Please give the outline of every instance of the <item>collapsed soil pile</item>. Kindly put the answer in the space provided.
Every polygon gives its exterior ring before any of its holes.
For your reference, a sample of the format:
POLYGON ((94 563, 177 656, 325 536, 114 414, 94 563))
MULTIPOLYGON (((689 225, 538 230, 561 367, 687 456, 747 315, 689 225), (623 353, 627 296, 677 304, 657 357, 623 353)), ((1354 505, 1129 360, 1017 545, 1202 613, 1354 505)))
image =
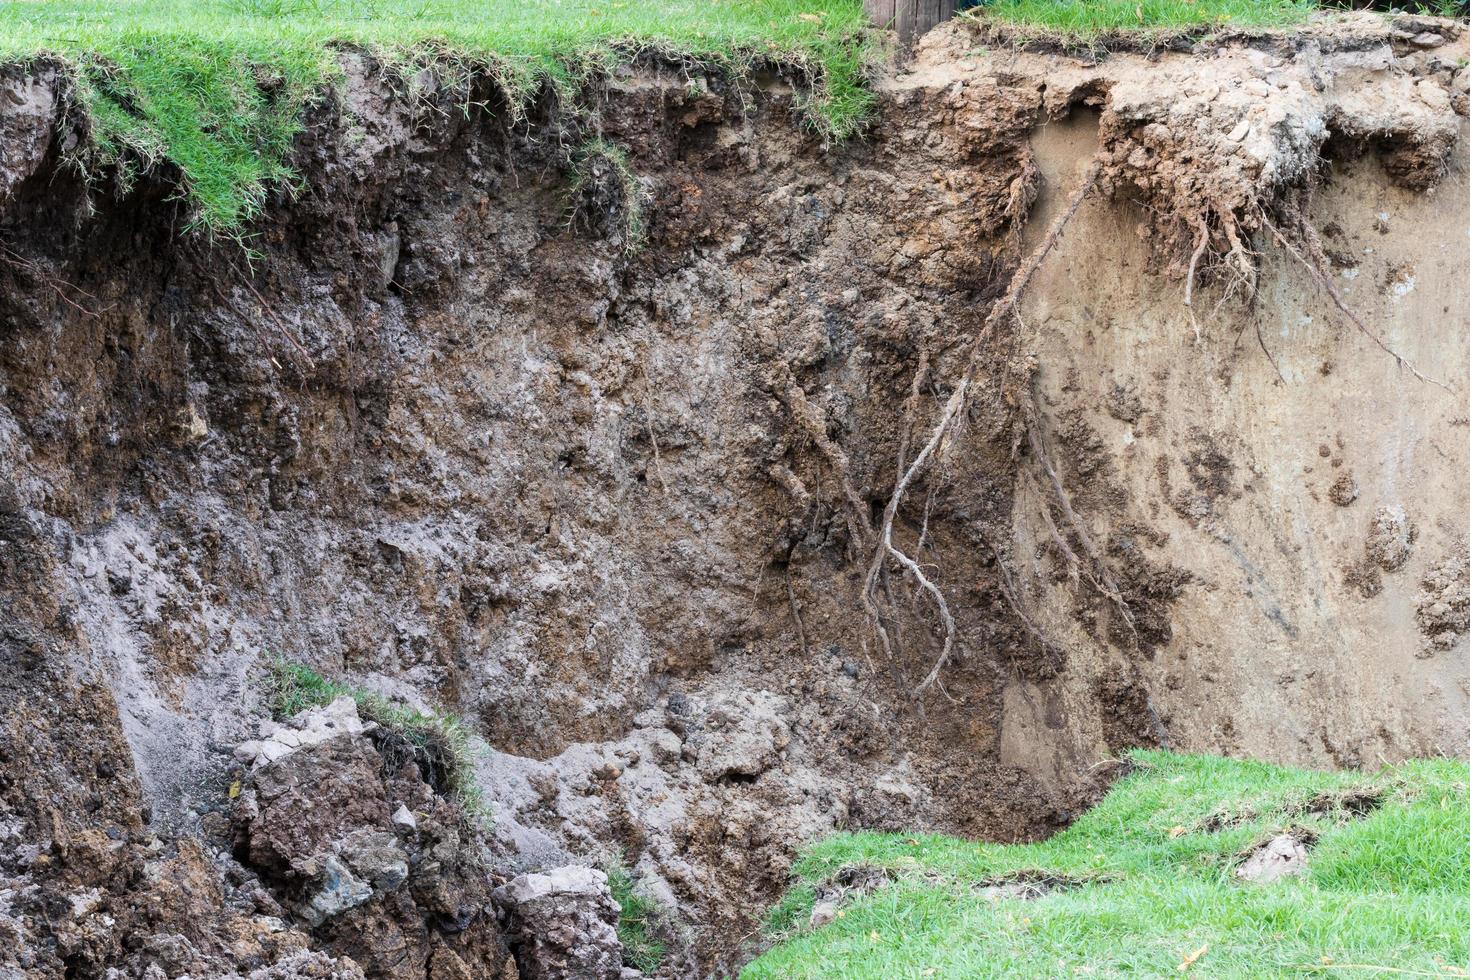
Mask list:
POLYGON ((1158 744, 1336 766, 1465 747, 1470 670, 1456 653, 1455 578, 1464 547, 1456 474, 1470 434, 1452 382, 1466 366, 1453 271, 1470 247, 1456 149, 1470 81, 1452 25, 1343 17, 1300 32, 1202 42, 1190 53, 1120 53, 1100 62, 1000 47, 960 23, 929 36, 912 66, 881 85, 882 116, 867 139, 827 149, 796 125, 797 93, 648 65, 607 81, 591 133, 549 107, 516 124, 485 81, 467 115, 352 57, 345 90, 316 108, 295 154, 303 186, 273 203, 245 255, 186 235, 166 172, 118 188, 89 186, 66 164, 80 134, 56 69, 9 69, 0 88, 0 745, 6 966, 30 976, 331 975, 482 976, 524 946, 487 890, 515 873, 623 855, 668 916, 669 976, 736 965, 801 842, 835 828, 929 829, 1009 841, 1048 835, 1098 796, 1121 749, 1158 744), (358 744, 309 751, 355 753, 368 804, 310 818, 278 861, 256 853, 233 747, 256 736, 269 657, 296 659, 390 697, 458 713, 491 745, 476 773, 493 817, 483 856, 444 821, 409 836, 393 804, 435 795, 358 744), (331 857, 356 904, 307 915, 331 857), (593 138, 622 150, 568 178, 569 149, 593 138))

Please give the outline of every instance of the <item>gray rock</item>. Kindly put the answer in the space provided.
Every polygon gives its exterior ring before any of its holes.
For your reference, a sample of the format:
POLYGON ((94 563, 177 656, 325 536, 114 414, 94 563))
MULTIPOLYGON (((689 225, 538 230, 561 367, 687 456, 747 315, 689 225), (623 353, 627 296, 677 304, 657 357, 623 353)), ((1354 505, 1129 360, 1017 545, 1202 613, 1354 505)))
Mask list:
POLYGON ((544 873, 522 875, 496 890, 493 895, 508 920, 508 937, 517 954, 517 961, 523 980, 620 980, 622 973, 622 948, 615 929, 620 909, 610 894, 605 873, 591 868, 570 865, 544 873))
POLYGON ((1281 834, 1254 851, 1236 871, 1236 876, 1243 880, 1263 884, 1274 882, 1286 877, 1301 875, 1307 869, 1308 856, 1306 847, 1302 841, 1290 834, 1281 834))
POLYGON ((399 805, 392 815, 391 822, 399 829, 412 832, 417 830, 417 819, 404 803, 399 805))
POLYGON ((809 928, 815 930, 835 920, 837 916, 838 906, 835 901, 822 901, 815 905, 809 918, 809 928))
POLYGON ((399 846, 395 838, 390 833, 367 831, 356 834, 343 844, 342 856, 357 876, 370 882, 376 891, 393 891, 407 880, 409 869, 407 855, 399 846))
POLYGON ((323 862, 317 881, 317 886, 309 898, 298 907, 297 914, 313 928, 321 925, 331 918, 367 902, 374 894, 372 886, 356 877, 348 867, 335 856, 327 856, 323 862))
POLYGON ((361 980, 364 975, 361 969, 349 959, 337 960, 320 951, 303 950, 288 955, 275 964, 254 970, 248 974, 248 980, 361 980))
POLYGON ((267 721, 262 724, 259 738, 241 743, 233 750, 236 760, 256 768, 277 761, 302 748, 318 744, 332 738, 361 734, 377 727, 372 723, 362 721, 358 714, 356 703, 351 697, 342 696, 325 706, 305 710, 293 717, 286 726, 267 721))

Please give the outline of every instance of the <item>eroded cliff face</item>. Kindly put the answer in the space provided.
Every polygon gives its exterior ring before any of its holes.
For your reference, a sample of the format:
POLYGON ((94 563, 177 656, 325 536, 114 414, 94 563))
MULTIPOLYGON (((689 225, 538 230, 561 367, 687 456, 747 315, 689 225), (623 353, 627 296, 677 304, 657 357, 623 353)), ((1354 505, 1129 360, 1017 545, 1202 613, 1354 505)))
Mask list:
POLYGON ((491 89, 425 101, 354 57, 344 95, 317 108, 297 149, 303 187, 273 203, 250 242, 257 256, 190 238, 165 173, 121 193, 84 185, 63 163, 78 134, 57 71, 9 72, 0 173, 0 740, 9 968, 38 976, 323 975, 483 976, 518 944, 487 890, 514 873, 622 854, 669 914, 669 976, 736 965, 800 843, 835 828, 932 829, 1005 840, 1047 835, 1096 796, 1121 750, 1145 743, 1337 766, 1466 747, 1464 539, 1454 482, 1470 436, 1460 395, 1419 380, 1368 334, 1433 378, 1454 382, 1467 358, 1454 271, 1470 257, 1458 151, 1466 52, 1448 25, 1343 19, 1294 34, 1231 39, 1157 57, 1121 52, 1099 63, 1001 48, 958 24, 929 36, 911 67, 882 84, 882 117, 867 140, 828 150, 801 132, 783 84, 747 91, 650 64, 612 80, 597 102, 597 134, 628 151, 649 230, 641 249, 628 247, 629 192, 607 167, 570 191, 565 152, 591 135, 544 111, 513 125, 491 89), (434 812, 435 793, 377 761, 359 735, 244 775, 230 753, 266 714, 260 669, 275 654, 465 718, 490 747, 476 765, 493 817, 484 852, 448 815, 410 835, 391 818, 399 801, 434 812), (874 525, 971 359, 971 342, 1084 182, 1091 190, 981 352, 964 416, 904 499, 893 536, 947 598, 959 643, 936 683, 916 697, 943 644, 933 602, 894 564, 880 585, 894 656, 884 654, 863 601, 874 525), (354 826, 308 812, 281 868, 247 846, 257 785, 340 779, 333 752, 367 784, 354 826), (348 870, 364 839, 410 869, 331 919, 301 911, 331 855, 348 870), (1317 230, 1327 272, 1362 330, 1323 291, 1303 226, 1317 230))

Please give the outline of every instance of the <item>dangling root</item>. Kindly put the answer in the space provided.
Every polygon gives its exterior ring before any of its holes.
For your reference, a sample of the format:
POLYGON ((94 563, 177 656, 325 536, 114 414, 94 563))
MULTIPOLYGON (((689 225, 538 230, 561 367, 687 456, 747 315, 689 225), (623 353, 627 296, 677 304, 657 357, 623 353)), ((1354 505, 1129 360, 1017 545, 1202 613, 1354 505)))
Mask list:
MULTIPOLYGON (((1229 246, 1228 250, 1215 254, 1216 262, 1234 270, 1215 312, 1243 285, 1249 298, 1254 298, 1257 288, 1257 257, 1240 236, 1240 224, 1228 210, 1211 206, 1206 211, 1192 214, 1186 220, 1195 229, 1194 246, 1187 269, 1183 303, 1188 313, 1197 344, 1202 341, 1202 331, 1192 302, 1201 264, 1210 250, 1211 236, 1208 214, 1214 215, 1229 246)), ((1275 357, 1269 349, 1258 321, 1254 324, 1258 344, 1280 379, 1285 382, 1285 376, 1275 357)))
MULTIPOLYGON (((972 341, 960 375, 913 460, 907 460, 922 388, 930 367, 927 351, 920 357, 906 405, 895 484, 876 529, 863 500, 851 483, 846 455, 829 438, 821 415, 790 376, 775 391, 839 476, 854 543, 873 549, 862 591, 862 602, 890 666, 898 664, 898 619, 888 577, 889 561, 893 562, 935 606, 944 637, 939 655, 912 693, 916 699, 938 682, 955 655, 959 642, 957 622, 935 576, 894 543, 892 526, 913 483, 947 451, 970 405, 988 342, 1007 319, 1017 317, 1022 294, 1102 175, 1104 163, 1101 153, 1090 165, 1046 235, 1019 266, 972 341)), ((1197 340, 1202 336, 1194 307, 1196 289, 1205 266, 1229 270, 1222 304, 1241 290, 1253 300, 1258 286, 1258 256, 1247 243, 1246 233, 1253 228, 1268 228, 1280 245, 1303 263, 1341 311, 1365 335, 1418 378, 1445 388, 1394 351, 1349 307, 1324 271, 1327 264, 1320 239, 1296 206, 1288 213, 1293 219, 1290 237, 1269 221, 1263 208, 1241 219, 1234 210, 1206 206, 1183 217, 1192 234, 1184 297, 1197 340)), ((1021 418, 1015 450, 1023 439, 1045 480, 1034 478, 1048 529, 1070 567, 1074 581, 1084 578, 1117 612, 1137 647, 1138 633, 1133 614, 1098 545, 1074 508, 1046 446, 1034 392, 1027 385, 1017 401, 1021 418)), ((998 550, 991 548, 1001 566, 1005 597, 1032 636, 1045 643, 1037 624, 1023 611, 1014 582, 998 550)), ((1256 321, 1257 340, 1279 378, 1285 378, 1256 321)), ((1150 697, 1148 710, 1161 744, 1167 744, 1167 733, 1150 697)), ((1148 694, 1135 661, 1127 660, 1134 680, 1148 694)))
POLYGON ((1259 346, 1281 382, 1286 384, 1286 377, 1280 365, 1266 344, 1260 324, 1259 318, 1253 318, 1254 330, 1259 346))
POLYGON ((793 584, 788 555, 788 561, 785 574, 787 594, 794 626, 800 643, 800 648, 804 659, 808 654, 808 648, 805 630, 793 584))
POLYGON ((1383 351, 1391 356, 1400 368, 1407 370, 1419 380, 1452 392, 1448 384, 1425 375, 1403 356, 1393 349, 1354 311, 1349 307, 1328 272, 1330 264, 1318 233, 1306 216, 1304 203, 1298 202, 1285 211, 1293 226, 1292 230, 1299 236, 1299 250, 1262 210, 1261 219, 1278 243, 1304 266, 1316 282, 1329 296, 1338 310, 1362 333, 1383 351))
MULTIPOLYGON (((954 654, 958 630, 942 591, 926 576, 915 561, 895 546, 892 539, 894 520, 907 490, 936 454, 940 453, 955 424, 968 407, 971 390, 985 351, 985 344, 1000 323, 1013 314, 1022 293, 1039 267, 1055 246, 1063 230, 1097 182, 1104 162, 1100 155, 1092 161, 1065 209, 1057 216, 1045 237, 1016 271, 1005 294, 992 309, 972 342, 969 357, 957 384, 943 407, 927 441, 907 468, 902 468, 884 512, 878 535, 878 546, 864 587, 864 601, 889 653, 887 636, 881 617, 874 615, 876 604, 875 591, 882 567, 888 558, 895 560, 935 602, 944 630, 944 640, 940 655, 929 672, 912 693, 917 697, 934 684, 954 654)), ((920 365, 927 372, 927 361, 920 365)))
POLYGON ((0 263, 18 270, 33 277, 52 292, 64 303, 83 316, 92 319, 97 319, 104 310, 90 308, 72 295, 78 296, 95 304, 99 303, 98 298, 80 287, 51 275, 42 266, 14 251, 4 244, 0 242, 0 263))
POLYGON ((995 544, 982 534, 980 539, 990 551, 999 572, 997 583, 1004 598, 1014 614, 1034 641, 1047 651, 1055 649, 1054 644, 1048 639, 1021 602, 1018 589, 1009 567, 1004 560, 1002 554, 995 544))
POLYGON ((825 421, 820 410, 808 400, 805 393, 787 371, 783 383, 775 393, 837 474, 847 507, 850 530, 854 540, 860 547, 868 547, 873 537, 873 528, 865 505, 850 479, 851 466, 846 455, 827 434, 825 421))
MULTIPOLYGON (((1083 566, 1090 582, 1119 612, 1131 635, 1136 636, 1134 619, 1120 588, 1108 568, 1100 550, 1072 505, 1057 471, 1050 458, 1041 435, 1040 423, 1033 396, 1028 392, 1023 405, 1023 419, 1030 448, 1048 478, 1053 496, 1067 523, 1078 539, 1090 563, 1090 569, 1083 566)), ((1074 568, 1081 566, 1080 558, 1069 548, 1064 549, 1074 568)), ((1058 540, 1063 540, 1048 515, 1047 520, 1058 540)))
POLYGON ((1200 327, 1193 308, 1193 294, 1199 263, 1208 247, 1210 239, 1209 229, 1203 217, 1196 216, 1193 223, 1196 229, 1195 247, 1188 266, 1183 304, 1188 310, 1197 343, 1201 343, 1202 337, 1200 327))
MULTIPOLYGON (((851 481, 851 468, 847 455, 828 435, 825 421, 820 410, 812 404, 789 370, 782 367, 783 376, 772 383, 776 394, 791 415, 835 472, 845 501, 850 538, 857 548, 865 550, 874 547, 875 536, 868 510, 851 481)), ((885 660, 891 667, 897 663, 895 644, 888 623, 872 589, 864 588, 862 598, 865 612, 875 627, 885 660)))
MULTIPOLYGON (((862 594, 864 606, 889 662, 896 664, 896 645, 890 633, 887 620, 876 598, 881 582, 885 596, 885 605, 891 609, 892 603, 885 579, 884 549, 876 548, 867 573, 862 594)), ((912 421, 917 410, 923 383, 928 374, 929 358, 927 350, 921 350, 919 362, 912 381, 909 397, 906 402, 904 427, 901 433, 897 461, 898 474, 903 473, 912 435, 912 421)), ((944 617, 948 615, 948 608, 941 593, 938 597, 944 617)))
POLYGON ((1231 247, 1227 255, 1228 259, 1233 260, 1247 286, 1249 296, 1253 298, 1256 292, 1258 271, 1254 253, 1246 246, 1240 236, 1238 223, 1230 213, 1223 213, 1221 217, 1221 223, 1231 247))
MULTIPOLYGON (((914 481, 945 453, 969 407, 987 343, 1004 321, 1019 316, 1018 304, 1025 289, 1103 173, 1104 159, 1101 153, 1090 164, 1081 181, 1041 241, 1016 270, 1003 297, 993 306, 973 340, 961 373, 918 453, 905 465, 921 386, 929 369, 928 356, 922 356, 913 381, 900 440, 898 475, 877 529, 846 478, 843 489, 856 516, 853 521, 860 540, 875 539, 862 594, 863 603, 888 658, 897 653, 893 632, 897 626, 886 574, 890 560, 934 603, 944 635, 940 654, 912 693, 917 698, 937 682, 957 651, 958 627, 942 589, 916 560, 893 543, 893 528, 897 513, 914 481)), ((1198 343, 1203 337, 1194 307, 1196 287, 1205 265, 1229 271, 1221 305, 1240 290, 1253 301, 1258 289, 1259 257, 1248 243, 1249 231, 1267 227, 1281 246, 1303 263, 1341 312, 1364 334, 1417 378, 1444 387, 1449 387, 1428 377, 1391 348, 1348 306, 1325 271, 1327 264, 1320 238, 1303 215, 1299 201, 1286 212, 1292 218, 1291 237, 1273 225, 1260 205, 1243 215, 1235 208, 1205 204, 1181 216, 1191 247, 1183 299, 1198 343)), ((1028 384, 1018 400, 1021 418, 1016 449, 1023 438, 1045 478, 1043 509, 1048 527, 1070 567, 1074 581, 1082 576, 1116 609, 1137 648, 1138 632, 1132 612, 1100 549, 1073 506, 1046 446, 1034 393, 1028 384), (1053 505, 1068 531, 1065 535, 1051 515, 1053 505), (1068 541, 1079 544, 1081 555, 1068 541)), ((1006 597, 1032 635, 1041 638, 1034 622, 1023 612, 1000 553, 994 557, 1001 563, 1006 597)), ((1258 318, 1255 323, 1256 340, 1279 378, 1286 380, 1281 365, 1268 347, 1258 318)), ((824 444, 824 430, 816 441, 841 473, 846 473, 845 459, 824 444)), ((1166 744, 1167 734, 1150 698, 1149 712, 1161 742, 1166 744)), ((1028 200, 1028 189, 1022 181, 1012 191, 1017 201, 1028 200)), ((1136 682, 1142 683, 1137 664, 1128 660, 1136 682)), ((804 398, 788 400, 796 412, 804 398)))

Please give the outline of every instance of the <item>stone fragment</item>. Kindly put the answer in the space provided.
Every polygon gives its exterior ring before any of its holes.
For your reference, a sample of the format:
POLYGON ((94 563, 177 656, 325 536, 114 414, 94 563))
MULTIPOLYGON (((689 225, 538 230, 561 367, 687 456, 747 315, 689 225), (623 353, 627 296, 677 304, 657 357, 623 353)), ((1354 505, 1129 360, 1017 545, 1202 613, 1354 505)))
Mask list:
POLYGON ((838 908, 837 903, 830 901, 819 902, 814 906, 809 919, 809 928, 816 930, 836 919, 838 908))
POLYGON ((376 891, 392 891, 407 881, 409 870, 407 855, 398 845, 397 840, 388 832, 362 831, 351 836, 342 846, 341 854, 353 871, 360 877, 370 882, 376 891))
POLYGON ((277 761, 298 750, 339 736, 363 734, 375 727, 372 723, 363 721, 358 714, 355 699, 343 695, 325 706, 309 709, 299 713, 283 725, 268 721, 261 723, 259 738, 240 743, 234 750, 234 756, 238 761, 255 768, 277 761))
POLYGON ((1288 877, 1302 875, 1307 867, 1308 856, 1305 844, 1292 834, 1280 834, 1255 850, 1236 871, 1236 876, 1245 881, 1262 884, 1268 884, 1288 877))
POLYGON ((707 720, 710 731, 698 754, 698 767, 702 775, 711 782, 734 777, 754 777, 770 769, 790 740, 789 728, 778 712, 780 701, 768 692, 745 693, 722 700, 710 709, 707 720))
POLYGON ((612 897, 605 874, 595 868, 568 866, 541 873, 523 874, 492 893, 506 915, 510 943, 517 952, 517 961, 523 980, 620 980, 622 969, 622 948, 615 929, 620 909, 612 897))
POLYGON ((322 868, 314 888, 307 898, 297 909, 297 914, 313 928, 320 926, 333 917, 364 903, 373 897, 373 889, 370 884, 356 877, 348 867, 334 855, 329 855, 322 863, 322 868))

